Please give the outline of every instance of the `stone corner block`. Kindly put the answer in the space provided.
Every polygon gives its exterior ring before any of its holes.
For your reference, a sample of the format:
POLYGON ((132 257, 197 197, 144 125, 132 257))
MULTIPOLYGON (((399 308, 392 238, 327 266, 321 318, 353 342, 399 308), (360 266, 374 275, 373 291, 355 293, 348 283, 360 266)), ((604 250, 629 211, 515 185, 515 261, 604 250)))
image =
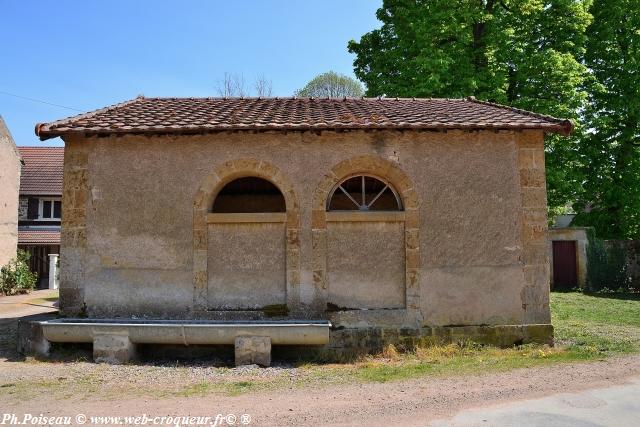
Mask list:
POLYGON ((25 356, 48 357, 50 353, 50 343, 44 336, 42 326, 39 321, 25 320, 18 320, 17 343, 17 349, 18 353, 25 356))
POLYGON ((128 335, 122 334, 99 334, 94 336, 93 341, 93 352, 94 362, 98 363, 119 364, 124 364, 136 358, 136 348, 135 344, 131 342, 128 335))
POLYGON ((265 367, 270 366, 271 360, 271 337, 253 336, 238 336, 235 340, 235 362, 236 366, 256 364, 265 367))
POLYGON ((59 287, 59 301, 60 313, 66 316, 73 317, 80 316, 84 310, 84 288, 73 288, 59 287))
POLYGON ((554 345, 554 327, 550 324, 530 324, 528 325, 524 325, 523 329, 524 333, 524 342, 527 343, 554 345))

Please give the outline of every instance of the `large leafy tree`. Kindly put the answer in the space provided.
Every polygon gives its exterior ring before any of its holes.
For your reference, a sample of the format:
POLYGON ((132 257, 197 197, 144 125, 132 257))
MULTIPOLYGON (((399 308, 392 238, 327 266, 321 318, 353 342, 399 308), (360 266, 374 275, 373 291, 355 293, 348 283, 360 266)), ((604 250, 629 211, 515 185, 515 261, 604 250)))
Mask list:
POLYGON ((579 213, 573 223, 595 226, 599 235, 609 238, 640 238, 640 2, 636 0, 595 0, 592 7, 593 23, 587 30, 588 40, 585 59, 595 81, 591 85, 589 105, 584 114, 588 130, 581 147, 585 169, 584 191, 576 206, 579 213))
POLYGON ((364 90, 361 83, 355 79, 351 77, 331 71, 316 76, 303 87, 295 92, 295 96, 306 97, 327 97, 331 98, 354 97, 360 97, 364 95, 364 90))
MULTIPOLYGON (((354 66, 356 76, 366 84, 368 96, 460 97, 473 95, 479 98, 561 117, 577 119, 586 101, 585 83, 588 73, 582 61, 585 43, 585 32, 592 19, 589 13, 590 0, 385 0, 376 14, 383 26, 362 36, 359 42, 349 41, 348 49, 356 55, 354 66)), ((575 198, 582 178, 576 172, 578 129, 573 138, 549 138, 547 146, 549 205, 557 209, 575 198)))

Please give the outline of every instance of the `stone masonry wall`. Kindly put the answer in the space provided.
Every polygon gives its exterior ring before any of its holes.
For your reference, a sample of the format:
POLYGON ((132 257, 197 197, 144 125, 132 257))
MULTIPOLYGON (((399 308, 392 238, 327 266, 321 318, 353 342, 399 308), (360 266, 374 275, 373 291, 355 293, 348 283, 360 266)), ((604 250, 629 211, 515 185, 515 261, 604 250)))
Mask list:
POLYGON ((539 132, 529 131, 519 133, 517 137, 518 163, 518 168, 520 179, 522 207, 522 261, 524 265, 525 280, 526 284, 522 291, 521 298, 524 311, 524 323, 550 323, 549 292, 550 279, 547 230, 547 212, 545 166, 543 135, 539 132))
MULTIPOLYGON (((224 251, 223 247, 207 245, 207 216, 216 193, 229 181, 240 176, 262 176, 279 186, 287 202, 286 237, 286 299, 290 317, 329 317, 337 327, 355 328, 366 327, 410 328, 459 325, 516 325, 549 322, 546 238, 546 208, 543 136, 540 131, 464 131, 434 132, 361 131, 355 132, 222 133, 187 136, 144 136, 68 138, 65 153, 65 187, 63 203, 61 288, 63 311, 83 310, 91 317, 226 318, 232 314, 212 311, 207 306, 208 251, 224 251), (325 199, 332 186, 351 174, 371 173, 391 182, 404 201, 405 258, 397 257, 405 269, 405 305, 396 309, 326 312, 331 283, 328 278, 325 199)), ((362 239, 363 249, 376 247, 362 239)), ((378 290, 371 288, 372 299, 378 290)))
POLYGON ((83 314, 85 310, 84 297, 84 290, 87 266, 85 262, 87 254, 86 220, 89 195, 88 188, 88 163, 90 146, 81 140, 70 139, 65 142, 63 186, 61 232, 60 281, 60 305, 61 313, 65 315, 74 315, 83 314))

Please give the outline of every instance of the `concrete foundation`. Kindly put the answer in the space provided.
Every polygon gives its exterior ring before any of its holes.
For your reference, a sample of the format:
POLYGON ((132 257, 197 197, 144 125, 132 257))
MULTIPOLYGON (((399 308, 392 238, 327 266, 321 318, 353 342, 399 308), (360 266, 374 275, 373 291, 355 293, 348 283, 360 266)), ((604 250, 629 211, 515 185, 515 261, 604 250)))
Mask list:
POLYGON ((442 344, 472 342, 500 347, 510 347, 514 345, 529 344, 540 344, 553 345, 553 326, 549 324, 540 324, 538 325, 508 325, 486 326, 440 326, 416 328, 348 328, 331 331, 330 344, 325 348, 334 353, 340 353, 346 351, 355 351, 359 353, 373 353, 381 351, 384 346, 391 344, 407 349, 411 349, 417 345, 442 344))
POLYGON ((265 367, 270 366, 271 360, 271 341, 270 337, 241 336, 243 337, 237 337, 235 341, 235 362, 236 366, 256 364, 265 367))
POLYGON ((94 336, 93 345, 93 355, 95 363, 123 364, 135 359, 136 353, 136 346, 130 340, 128 335, 122 334, 102 334, 94 336))

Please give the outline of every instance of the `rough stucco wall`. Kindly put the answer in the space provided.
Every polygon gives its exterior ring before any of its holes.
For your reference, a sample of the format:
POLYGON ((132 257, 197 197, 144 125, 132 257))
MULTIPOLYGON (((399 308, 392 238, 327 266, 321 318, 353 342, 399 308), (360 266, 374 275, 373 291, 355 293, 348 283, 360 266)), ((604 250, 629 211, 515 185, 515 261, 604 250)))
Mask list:
POLYGON ((208 253, 208 293, 209 307, 219 309, 259 309, 269 305, 286 304, 285 233, 284 223, 248 223, 246 224, 209 224, 208 253))
POLYGON ((391 222, 331 222, 327 227, 328 302, 339 307, 358 308, 405 308, 405 257, 404 224, 391 222))
POLYGON ((19 154, 11 136, 2 118, 0 116, 0 267, 16 256, 17 242, 18 205, 19 187, 21 166, 19 154))
MULTIPOLYGON (((135 137, 71 139, 65 155, 88 152, 86 231, 86 252, 69 266, 85 276, 81 284, 74 279, 61 286, 82 286, 89 315, 110 314, 184 317, 192 304, 193 204, 196 191, 210 172, 225 162, 238 159, 261 159, 280 169, 293 184, 300 208, 300 276, 294 300, 310 306, 326 297, 325 290, 313 287, 311 207, 314 190, 325 174, 343 160, 367 154, 396 162, 416 186, 420 215, 420 308, 425 325, 471 324, 516 324, 548 319, 548 264, 545 268, 546 246, 543 256, 534 250, 542 237, 546 239, 544 180, 542 136, 541 132, 385 132, 310 133, 230 133, 175 137, 135 137), (535 181, 532 188, 520 184, 527 178, 535 181)), ((65 188, 69 180, 70 169, 65 165, 65 188)))

